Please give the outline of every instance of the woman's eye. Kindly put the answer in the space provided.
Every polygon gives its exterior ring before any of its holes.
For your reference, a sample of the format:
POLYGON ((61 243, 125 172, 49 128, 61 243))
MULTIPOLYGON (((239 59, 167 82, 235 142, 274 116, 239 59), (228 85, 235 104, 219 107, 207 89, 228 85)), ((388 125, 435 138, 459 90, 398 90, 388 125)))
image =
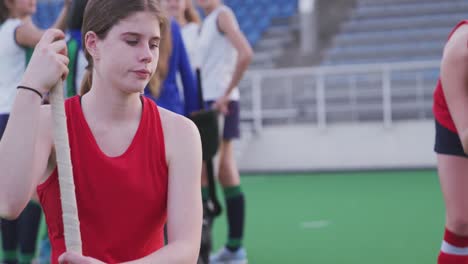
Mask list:
POLYGON ((138 43, 138 41, 136 40, 129 40, 125 41, 131 46, 136 46, 138 43))

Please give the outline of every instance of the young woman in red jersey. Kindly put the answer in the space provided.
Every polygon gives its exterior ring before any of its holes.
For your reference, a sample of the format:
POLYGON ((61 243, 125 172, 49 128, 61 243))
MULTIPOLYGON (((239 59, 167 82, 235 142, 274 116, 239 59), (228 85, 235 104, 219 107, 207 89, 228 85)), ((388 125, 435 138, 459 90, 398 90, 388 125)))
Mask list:
POLYGON ((468 104, 468 20, 459 23, 451 33, 444 49, 441 67, 440 79, 437 85, 434 95, 434 114, 436 121, 436 135, 435 150, 437 154, 438 172, 446 208, 446 226, 445 233, 438 259, 438 264, 449 264, 468 263, 468 194, 467 190, 468 184, 468 120, 467 116, 468 104))
POLYGON ((161 12, 158 0, 90 0, 85 11, 83 26, 83 41, 88 62, 90 91, 83 96, 68 99, 65 103, 83 249, 83 256, 65 251, 59 189, 53 143, 51 110, 49 106, 41 106, 41 95, 47 92, 68 73, 65 41, 63 33, 58 30, 48 30, 41 39, 20 84, 23 88, 17 90, 17 94, 8 125, 0 145, 0 215, 12 219, 18 215, 28 202, 33 192, 37 190, 46 217, 52 248, 52 263, 82 264, 89 263, 196 263, 200 244, 202 210, 200 192, 201 152, 200 136, 194 124, 183 117, 157 107, 153 102, 141 95, 156 68, 159 55, 158 47, 162 30, 166 30, 167 20, 161 12), (164 225, 167 221, 168 244, 164 246, 164 225))

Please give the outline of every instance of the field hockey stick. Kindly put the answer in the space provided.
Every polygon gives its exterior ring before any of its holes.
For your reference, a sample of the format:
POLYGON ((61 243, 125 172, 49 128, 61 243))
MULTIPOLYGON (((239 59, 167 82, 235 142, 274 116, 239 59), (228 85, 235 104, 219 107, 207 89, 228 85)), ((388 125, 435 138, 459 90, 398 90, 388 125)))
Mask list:
POLYGON ((51 103, 53 119, 53 129, 55 149, 56 151, 57 163, 61 200, 61 204, 63 215, 64 234, 66 249, 68 251, 72 251, 79 254, 82 254, 81 236, 80 232, 77 205, 76 200, 72 166, 67 127, 63 93, 63 82, 60 80, 51 92, 51 103))

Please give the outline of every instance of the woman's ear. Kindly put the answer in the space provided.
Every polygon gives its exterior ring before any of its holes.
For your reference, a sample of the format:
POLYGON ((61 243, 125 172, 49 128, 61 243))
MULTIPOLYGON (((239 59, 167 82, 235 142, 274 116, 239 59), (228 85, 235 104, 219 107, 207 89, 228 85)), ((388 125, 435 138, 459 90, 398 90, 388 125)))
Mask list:
POLYGON ((93 59, 94 60, 99 60, 99 51, 97 46, 98 38, 98 37, 95 32, 90 31, 86 33, 85 38, 85 47, 86 49, 93 59))

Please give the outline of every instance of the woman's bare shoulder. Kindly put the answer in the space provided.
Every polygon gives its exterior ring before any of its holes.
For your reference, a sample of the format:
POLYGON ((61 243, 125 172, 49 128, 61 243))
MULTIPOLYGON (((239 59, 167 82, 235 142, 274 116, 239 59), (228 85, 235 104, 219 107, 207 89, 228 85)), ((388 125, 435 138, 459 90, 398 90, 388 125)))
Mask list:
POLYGON ((461 60, 465 61, 466 56, 468 56, 468 25, 462 25, 454 31, 450 38, 445 45, 444 50, 443 59, 456 60, 461 60))
POLYGON ((194 123, 189 119, 183 116, 159 107, 159 111, 161 118, 162 128, 163 128, 166 156, 166 160, 169 164, 185 153, 196 153, 201 150, 201 141, 198 129, 194 123))
POLYGON ((191 120, 181 115, 172 112, 160 107, 158 107, 159 112, 161 117, 161 121, 165 139, 166 143, 169 140, 179 140, 183 137, 190 137, 194 135, 198 135, 199 136, 197 127, 195 125, 191 120))

